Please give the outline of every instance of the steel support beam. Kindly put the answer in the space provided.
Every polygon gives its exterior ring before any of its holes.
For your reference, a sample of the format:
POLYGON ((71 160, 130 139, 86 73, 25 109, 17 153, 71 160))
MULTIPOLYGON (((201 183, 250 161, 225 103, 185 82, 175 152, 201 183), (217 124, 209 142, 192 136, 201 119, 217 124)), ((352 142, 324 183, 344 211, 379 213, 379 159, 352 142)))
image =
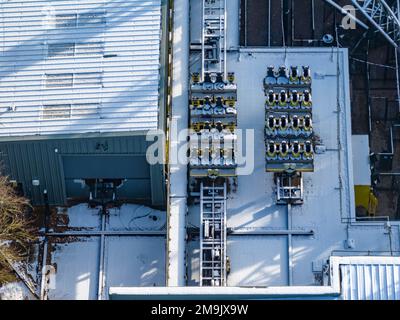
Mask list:
POLYGON ((260 229, 252 230, 230 229, 232 230, 228 231, 228 236, 285 236, 289 235, 296 236, 313 236, 315 231, 311 230, 294 230, 296 229, 288 230, 283 230, 285 229, 279 230, 265 230, 260 229))
POLYGON ((397 48, 399 44, 400 38, 400 21, 398 17, 399 10, 398 6, 398 2, 395 1, 391 8, 386 1, 382 0, 352 0, 352 2, 357 9, 359 9, 372 25, 374 25, 379 32, 395 47, 397 48))

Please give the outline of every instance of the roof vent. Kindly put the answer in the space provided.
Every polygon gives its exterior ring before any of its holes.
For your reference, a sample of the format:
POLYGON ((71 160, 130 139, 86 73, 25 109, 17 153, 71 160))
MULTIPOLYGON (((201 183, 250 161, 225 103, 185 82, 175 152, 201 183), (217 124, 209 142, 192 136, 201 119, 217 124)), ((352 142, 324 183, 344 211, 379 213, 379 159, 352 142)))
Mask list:
POLYGON ((322 41, 326 44, 332 44, 334 40, 334 37, 330 34, 326 34, 322 37, 322 41))

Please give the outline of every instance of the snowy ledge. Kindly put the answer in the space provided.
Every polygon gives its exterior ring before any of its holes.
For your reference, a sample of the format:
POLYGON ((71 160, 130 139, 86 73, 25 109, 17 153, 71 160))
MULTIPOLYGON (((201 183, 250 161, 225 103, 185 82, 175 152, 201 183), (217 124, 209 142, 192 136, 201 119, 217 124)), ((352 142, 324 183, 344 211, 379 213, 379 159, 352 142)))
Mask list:
POLYGON ((165 300, 178 300, 182 299, 189 300, 222 300, 226 299, 233 300, 248 300, 294 298, 298 297, 307 298, 337 298, 341 293, 328 286, 293 286, 291 287, 278 287, 256 288, 230 287, 167 287, 147 288, 143 287, 127 288, 110 288, 109 295, 111 300, 127 300, 131 299, 138 300, 158 299, 165 300))

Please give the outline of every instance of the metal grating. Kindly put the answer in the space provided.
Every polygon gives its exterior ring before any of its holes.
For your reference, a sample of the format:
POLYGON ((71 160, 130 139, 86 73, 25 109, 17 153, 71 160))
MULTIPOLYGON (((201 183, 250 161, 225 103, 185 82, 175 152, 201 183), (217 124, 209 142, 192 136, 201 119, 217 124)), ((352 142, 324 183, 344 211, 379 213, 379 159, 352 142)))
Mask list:
POLYGON ((202 15, 203 19, 202 38, 202 78, 204 81, 205 72, 215 72, 224 74, 224 79, 226 79, 226 26, 225 28, 226 20, 226 0, 203 0, 203 10, 202 15))
POLYGON ((389 6, 387 2, 383 0, 352 0, 353 3, 364 15, 386 38, 390 43, 396 47, 398 46, 400 38, 400 25, 399 14, 397 5, 397 1, 394 1, 392 6, 389 6))
POLYGON ((226 182, 222 186, 217 184, 213 181, 211 186, 206 186, 201 182, 200 198, 201 216, 200 245, 200 286, 226 286, 226 196, 226 182))

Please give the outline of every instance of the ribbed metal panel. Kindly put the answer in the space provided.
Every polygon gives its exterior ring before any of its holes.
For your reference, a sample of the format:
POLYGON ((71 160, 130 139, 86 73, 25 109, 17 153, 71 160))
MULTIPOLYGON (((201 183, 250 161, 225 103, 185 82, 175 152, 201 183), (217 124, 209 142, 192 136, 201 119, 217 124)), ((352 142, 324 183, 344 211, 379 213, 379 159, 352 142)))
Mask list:
POLYGON ((348 300, 400 300, 400 264, 340 264, 342 295, 343 299, 348 300))
POLYGON ((17 1, 0 1, 0 136, 40 135, 97 132, 117 132, 156 129, 158 125, 159 104, 161 18, 161 0, 59 0, 55 1, 31 0, 17 1))

